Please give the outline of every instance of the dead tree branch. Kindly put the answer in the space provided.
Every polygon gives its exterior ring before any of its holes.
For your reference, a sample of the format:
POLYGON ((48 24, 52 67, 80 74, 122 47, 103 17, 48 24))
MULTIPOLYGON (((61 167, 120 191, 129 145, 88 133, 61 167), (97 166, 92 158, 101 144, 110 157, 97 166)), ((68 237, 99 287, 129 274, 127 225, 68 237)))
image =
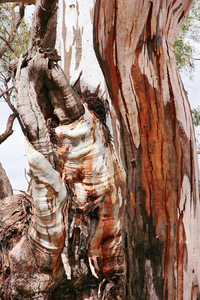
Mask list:
POLYGON ((14 121, 17 116, 18 112, 17 114, 17 111, 15 112, 9 116, 7 123, 5 132, 4 133, 0 135, 0 144, 6 140, 13 132, 13 129, 12 129, 14 121))
POLYGON ((2 97, 7 93, 15 87, 13 86, 11 87, 5 91, 0 94, 0 99, 2 97))

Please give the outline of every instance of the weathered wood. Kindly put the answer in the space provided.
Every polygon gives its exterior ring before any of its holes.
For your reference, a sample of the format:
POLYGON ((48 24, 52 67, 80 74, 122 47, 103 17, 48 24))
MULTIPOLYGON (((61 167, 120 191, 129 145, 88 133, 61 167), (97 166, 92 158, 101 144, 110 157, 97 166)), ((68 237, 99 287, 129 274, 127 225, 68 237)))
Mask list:
MULTIPOLYGON (((9 285, 11 277, 10 263, 9 258, 9 253, 16 244, 20 241, 21 237, 26 235, 27 233, 28 224, 30 216, 30 204, 28 200, 24 195, 14 195, 1 199, 0 214, 0 240, 1 244, 0 261, 1 268, 0 273, 0 295, 1 299, 9 299, 9 296, 11 289, 9 285)), ((26 252, 26 249, 23 249, 23 252, 26 252)))
POLYGON ((12 191, 12 187, 10 182, 3 167, 1 163, 0 164, 0 199, 2 199, 6 197, 11 196, 13 192, 12 191))
POLYGON ((32 52, 34 50, 38 50, 38 48, 49 48, 54 49, 55 45, 56 33, 57 9, 58 5, 58 0, 54 0, 50 1, 46 0, 36 0, 36 5, 35 10, 33 16, 31 31, 31 35, 28 49, 32 52))
POLYGON ((125 279, 126 295, 127 299, 192 299, 198 299, 200 282, 199 261, 194 259, 199 256, 199 203, 198 180, 198 166, 193 126, 190 107, 181 80, 176 67, 173 46, 177 32, 191 4, 191 1, 109 1, 99 0, 96 2, 95 17, 94 42, 97 55, 107 83, 112 100, 121 117, 127 164, 127 185, 128 189, 124 231, 124 243, 126 259, 126 274, 125 279))
MULTIPOLYGON (((121 221, 125 193, 127 198, 124 215, 123 236, 123 244, 126 261, 125 274, 125 299, 196 299, 199 295, 199 248, 199 210, 197 165, 193 129, 189 105, 175 65, 173 46, 176 33, 189 7, 191 1, 124 1, 114 1, 97 0, 95 10, 95 46, 97 55, 105 77, 110 95, 123 129, 123 140, 125 147, 127 170, 127 194, 125 188, 125 174, 120 156, 121 148, 119 134, 119 126, 113 129, 115 145, 107 132, 107 121, 94 110, 90 111, 90 103, 82 104, 79 97, 71 88, 65 76, 57 64, 59 58, 53 49, 55 40, 56 1, 37 1, 34 24, 28 53, 21 57, 16 76, 19 94, 18 105, 30 141, 34 147, 28 144, 28 156, 31 177, 33 214, 28 232, 24 229, 24 235, 13 243, 11 249, 6 249, 6 262, 3 269, 10 296, 15 297, 22 295, 32 296, 38 299, 61 298, 64 288, 70 299, 122 299, 120 280, 123 264, 123 256, 121 250, 121 221), (63 281, 61 288, 51 292, 63 281)), ((78 12, 78 3, 69 5, 69 11, 78 12)), ((64 66, 69 75, 73 68, 64 66)), ((11 216, 17 215, 15 207, 11 216)), ((84 60, 78 48, 80 60, 84 60)))
POLYGON ((47 120, 56 116, 57 116, 60 123, 69 123, 77 119, 84 113, 84 109, 78 96, 70 86, 66 77, 60 67, 47 56, 45 56, 45 50, 44 53, 37 52, 32 58, 29 58, 21 56, 21 61, 19 61, 15 79, 18 92, 18 96, 16 102, 18 111, 21 117, 27 132, 27 136, 36 149, 43 154, 51 163, 54 167, 54 156, 47 125, 47 120))
POLYGON ((44 299, 48 298, 54 289, 65 279, 67 289, 73 285, 73 290, 70 294, 79 294, 81 290, 87 289, 78 299, 85 299, 86 295, 91 299, 115 297, 117 292, 121 298, 122 288, 120 281, 123 271, 123 256, 121 238, 121 228, 122 216, 125 194, 125 173, 121 162, 116 154, 116 150, 106 123, 106 114, 104 106, 100 99, 95 95, 85 93, 81 96, 86 103, 82 104, 80 97, 70 85, 64 73, 57 63, 61 59, 53 48, 54 44, 56 5, 57 1, 47 2, 36 2, 35 18, 28 51, 22 55, 19 60, 15 77, 15 85, 18 91, 17 108, 22 120, 28 140, 27 145, 27 156, 30 168, 29 173, 31 178, 32 216, 27 233, 15 243, 14 247, 8 251, 8 258, 10 269, 10 277, 7 281, 9 285, 12 297, 33 295, 44 299), (53 38, 49 40, 50 27, 53 32, 53 38))
POLYGON ((72 238, 76 230, 80 231, 76 238, 81 240, 80 241, 74 255, 80 258, 88 257, 91 271, 94 276, 98 278, 103 276, 110 280, 119 277, 123 271, 123 256, 121 244, 121 223, 125 194, 125 172, 119 163, 115 153, 115 148, 111 143, 107 144, 104 135, 103 126, 95 116, 90 112, 86 105, 84 117, 68 126, 65 125, 55 128, 55 133, 57 137, 57 151, 59 159, 60 170, 65 177, 73 196, 73 202, 69 202, 70 208, 68 212, 71 223, 69 229, 69 238, 72 238))

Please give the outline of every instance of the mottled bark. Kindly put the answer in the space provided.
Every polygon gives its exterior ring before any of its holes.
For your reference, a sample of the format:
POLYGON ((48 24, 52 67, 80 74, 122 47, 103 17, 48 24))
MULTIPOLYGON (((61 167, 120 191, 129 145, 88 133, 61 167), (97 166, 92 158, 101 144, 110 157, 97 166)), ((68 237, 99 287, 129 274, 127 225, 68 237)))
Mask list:
MULTIPOLYGON (((2 270, 9 268, 9 277, 7 272, 1 279, 3 289, 0 296, 7 298, 8 293, 13 299, 21 296, 39 299, 45 299, 59 295, 60 291, 55 289, 64 281, 66 286, 66 293, 69 298, 73 296, 77 299, 102 299, 121 298, 122 286, 120 281, 123 270, 123 258, 121 238, 121 224, 125 192, 125 172, 119 160, 106 123, 106 114, 104 106, 98 96, 87 93, 78 95, 70 85, 64 73, 58 64, 60 58, 54 48, 55 37, 57 1, 37 1, 35 10, 30 44, 27 52, 22 55, 18 62, 15 74, 15 86, 18 92, 16 103, 18 111, 22 121, 27 139, 26 146, 26 152, 29 165, 30 186, 31 196, 25 195, 30 201, 31 215, 25 232, 10 245, 5 248, 3 254, 5 258, 2 264, 2 270)), ((13 224, 11 219, 9 224, 5 222, 3 233, 8 230, 13 224)), ((10 206, 11 215, 16 215, 16 207, 10 206)), ((1 208, 3 215, 7 202, 1 208)))
MULTIPOLYGON (((64 73, 58 65, 59 57, 54 49, 56 21, 57 1, 37 1, 29 47, 27 52, 20 57, 15 78, 15 84, 18 90, 17 106, 27 135, 27 157, 29 162, 31 182, 31 195, 15 196, 3 200, 0 212, 2 227, 0 234, 3 245, 1 256, 1 298, 26 296, 35 299, 99 299, 122 299, 122 274, 125 255, 125 276, 124 293, 126 299, 199 299, 200 266, 198 261, 199 253, 199 206, 198 175, 194 135, 190 108, 175 63, 173 44, 178 29, 190 5, 190 0, 175 1, 97 0, 95 10, 94 42, 97 55, 106 80, 111 99, 121 123, 126 162, 126 177, 119 153, 122 152, 117 121, 109 122, 115 125, 112 140, 107 125, 105 109, 99 97, 88 92, 78 95, 71 87, 64 73), (125 197, 124 223, 122 228, 122 214, 125 197), (121 227, 123 234, 124 257, 122 252, 121 227), (6 243, 8 231, 11 244, 6 243), (5 219, 5 210, 10 217, 5 219)), ((80 28, 74 29, 76 47, 80 37, 80 28)), ((78 13, 78 5, 69 5, 69 11, 78 13)), ((77 47, 75 56, 83 60, 77 47)), ((66 73, 70 74, 71 68, 65 66, 66 73)), ((79 66, 76 60, 75 69, 79 66)))
POLYGON ((123 131, 123 140, 126 150, 127 178, 127 201, 124 216, 124 245, 126 261, 125 276, 125 291, 127 299, 195 299, 199 298, 200 271, 198 259, 200 253, 199 236, 199 212, 198 167, 193 125, 189 103, 176 67, 173 46, 177 32, 191 4, 191 0, 173 1, 113 1, 97 0, 95 11, 94 42, 97 55, 106 80, 112 101, 119 114, 123 131))

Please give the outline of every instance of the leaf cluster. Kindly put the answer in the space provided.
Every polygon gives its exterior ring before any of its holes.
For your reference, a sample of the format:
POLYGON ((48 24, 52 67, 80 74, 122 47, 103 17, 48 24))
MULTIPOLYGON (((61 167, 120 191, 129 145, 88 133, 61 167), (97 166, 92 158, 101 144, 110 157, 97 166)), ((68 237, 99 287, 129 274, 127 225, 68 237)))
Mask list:
POLYGON ((195 127, 200 126, 200 106, 197 106, 196 108, 192 110, 192 112, 193 122, 195 127))
POLYGON ((0 4, 0 16, 1 14, 0 23, 0 50, 1 48, 0 55, 0 79, 1 83, 9 80, 11 76, 9 71, 9 67, 10 61, 14 59, 19 57, 22 52, 27 48, 29 40, 29 26, 22 18, 18 27, 16 21, 18 17, 19 9, 19 4, 13 3, 5 4, 0 4))
POLYGON ((200 41, 200 0, 195 0, 189 13, 185 19, 182 26, 180 31, 176 39, 174 47, 177 65, 179 70, 182 71, 186 72, 187 74, 191 74, 194 69, 196 56, 198 55, 198 52, 195 46, 194 47, 195 43, 199 43, 200 41))

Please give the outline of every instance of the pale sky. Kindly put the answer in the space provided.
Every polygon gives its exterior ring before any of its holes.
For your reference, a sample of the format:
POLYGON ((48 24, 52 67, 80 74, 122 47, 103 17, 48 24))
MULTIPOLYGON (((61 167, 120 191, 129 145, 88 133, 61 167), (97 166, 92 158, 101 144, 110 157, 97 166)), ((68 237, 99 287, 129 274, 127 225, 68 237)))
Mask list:
POLYGON ((185 89, 188 93, 188 97, 191 107, 194 108, 200 105, 200 61, 196 61, 195 65, 196 66, 192 82, 189 77, 190 76, 184 76, 186 75, 182 74, 182 79, 185 89))

